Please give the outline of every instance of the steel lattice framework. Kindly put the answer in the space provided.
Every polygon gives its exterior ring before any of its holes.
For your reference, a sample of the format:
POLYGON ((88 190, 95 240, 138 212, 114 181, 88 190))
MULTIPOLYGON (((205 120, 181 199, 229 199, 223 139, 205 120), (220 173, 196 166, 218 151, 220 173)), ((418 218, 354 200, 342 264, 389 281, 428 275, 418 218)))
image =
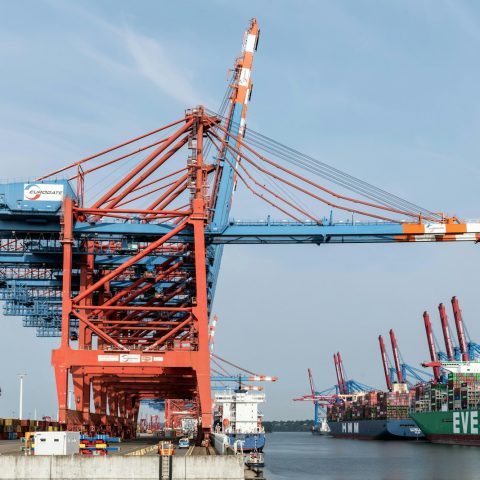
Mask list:
POLYGON ((5 300, 5 314, 21 316, 25 326, 37 327, 38 336, 61 336, 60 347, 51 354, 56 377, 60 419, 75 427, 133 436, 141 401, 173 399, 194 402, 199 411, 199 423, 206 434, 212 427, 209 321, 224 245, 234 243, 308 243, 313 244, 479 240, 480 223, 463 223, 457 219, 426 210, 246 128, 246 113, 252 90, 251 73, 259 36, 257 21, 252 20, 246 33, 240 57, 236 59, 229 86, 219 114, 198 106, 185 112, 178 120, 31 181, 0 184, 0 299, 5 300), (237 183, 288 220, 231 221, 231 204, 237 183), (75 409, 68 409, 67 394, 70 381, 74 387, 75 409), (332 212, 348 212, 349 220, 336 222, 332 212), (321 206, 331 208, 330 215, 318 215, 321 206), (333 184, 328 189, 318 178, 333 184), (90 399, 93 393, 94 413, 90 399))

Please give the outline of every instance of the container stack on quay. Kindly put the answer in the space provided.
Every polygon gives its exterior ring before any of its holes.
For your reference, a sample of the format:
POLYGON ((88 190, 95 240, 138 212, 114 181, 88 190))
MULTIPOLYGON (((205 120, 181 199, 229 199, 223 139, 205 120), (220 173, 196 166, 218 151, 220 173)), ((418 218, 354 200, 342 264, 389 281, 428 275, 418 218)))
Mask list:
POLYGON ((49 432, 66 430, 66 425, 48 420, 29 420, 7 419, 0 419, 0 440, 16 440, 25 437, 26 432, 45 431, 49 431, 49 432))
POLYGON ((81 455, 92 456, 103 456, 108 454, 108 452, 118 452, 120 449, 120 447, 114 447, 110 446, 110 443, 120 443, 121 439, 117 437, 109 437, 105 435, 99 435, 92 437, 81 435, 80 439, 79 448, 79 452, 81 455))

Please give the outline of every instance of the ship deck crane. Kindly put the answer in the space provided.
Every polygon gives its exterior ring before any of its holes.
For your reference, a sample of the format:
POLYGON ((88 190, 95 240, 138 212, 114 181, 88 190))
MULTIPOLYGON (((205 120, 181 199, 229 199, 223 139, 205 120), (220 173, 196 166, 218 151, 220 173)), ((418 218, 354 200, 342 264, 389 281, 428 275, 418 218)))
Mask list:
MULTIPOLYGON (((259 25, 253 19, 247 29, 240 57, 236 60, 225 99, 217 113, 200 106, 187 110, 174 121, 34 179, 0 184, 0 289, 8 314, 22 317, 25 326, 35 327, 39 336, 60 336, 60 347, 51 354, 56 380, 60 420, 72 427, 125 435, 134 435, 140 401, 152 399, 187 399, 198 403, 199 422, 206 436, 212 427, 209 322, 224 246, 230 244, 315 244, 320 245, 358 243, 437 243, 480 240, 480 223, 470 222, 420 207, 291 148, 246 127, 246 113, 252 90, 252 67, 259 36, 259 25), (231 203, 237 183, 280 216, 250 221, 230 218, 231 203), (68 385, 73 380, 76 404, 73 410, 67 409, 68 385)), ((344 390, 355 385, 355 381, 338 382, 344 390)))

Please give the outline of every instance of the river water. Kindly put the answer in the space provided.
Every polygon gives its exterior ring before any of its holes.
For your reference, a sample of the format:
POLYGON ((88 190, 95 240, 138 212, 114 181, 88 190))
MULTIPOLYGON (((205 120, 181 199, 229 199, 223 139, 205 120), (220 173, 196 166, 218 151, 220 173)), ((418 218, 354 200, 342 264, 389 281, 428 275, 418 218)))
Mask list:
POLYGON ((370 441, 339 439, 305 433, 273 433, 267 435, 265 454, 266 467, 263 474, 267 480, 299 479, 304 480, 322 479, 329 480, 461 480, 480 479, 480 447, 472 447, 436 445, 418 441, 407 442, 397 441, 370 441))

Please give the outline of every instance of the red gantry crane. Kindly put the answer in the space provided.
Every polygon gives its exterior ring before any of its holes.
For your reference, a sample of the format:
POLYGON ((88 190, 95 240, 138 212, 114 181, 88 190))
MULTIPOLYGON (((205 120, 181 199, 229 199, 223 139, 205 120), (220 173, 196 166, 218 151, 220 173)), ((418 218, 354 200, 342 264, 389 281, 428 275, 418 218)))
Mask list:
MULTIPOLYGON (((223 103, 217 113, 200 106, 188 109, 170 123, 34 179, 0 184, 0 299, 5 302, 5 315, 20 316, 25 326, 36 328, 39 336, 60 336, 60 346, 51 354, 56 380, 60 421, 75 429, 127 436, 134 435, 141 401, 183 399, 198 404, 198 429, 206 438, 212 427, 211 376, 209 340, 209 323, 224 246, 231 244, 296 244, 399 243, 467 241, 477 242, 480 238, 480 225, 425 209, 269 138, 246 127, 246 113, 252 90, 252 68, 260 30, 254 18, 245 33, 241 55, 237 58, 223 103), (230 214, 236 183, 283 218, 279 219, 232 220, 230 214), (69 384, 73 383, 75 407, 67 409, 69 384)), ((347 385, 337 356, 339 387, 345 392, 347 385)))
POLYGON ((314 406, 314 425, 313 430, 318 431, 321 425, 320 420, 320 408, 323 411, 326 406, 336 401, 337 397, 336 392, 339 386, 333 386, 320 392, 316 390, 316 389, 312 373, 310 368, 307 369, 310 389, 310 393, 297 398, 294 398, 293 401, 302 401, 313 402, 314 406))
POLYGON ((443 303, 439 304, 439 309, 443 333, 447 349, 447 353, 436 350, 435 355, 432 355, 432 349, 435 351, 436 344, 430 323, 428 312, 424 312, 424 316, 426 327, 428 318, 428 328, 431 335, 427 334, 430 352, 430 362, 423 363, 423 366, 428 366, 434 368, 436 378, 440 375, 442 362, 457 361, 472 361, 476 359, 480 351, 480 345, 471 340, 462 317, 460 306, 457 297, 453 296, 451 300, 452 308, 455 321, 456 330, 458 341, 458 346, 453 347, 451 339, 452 336, 449 328, 447 315, 443 303))

